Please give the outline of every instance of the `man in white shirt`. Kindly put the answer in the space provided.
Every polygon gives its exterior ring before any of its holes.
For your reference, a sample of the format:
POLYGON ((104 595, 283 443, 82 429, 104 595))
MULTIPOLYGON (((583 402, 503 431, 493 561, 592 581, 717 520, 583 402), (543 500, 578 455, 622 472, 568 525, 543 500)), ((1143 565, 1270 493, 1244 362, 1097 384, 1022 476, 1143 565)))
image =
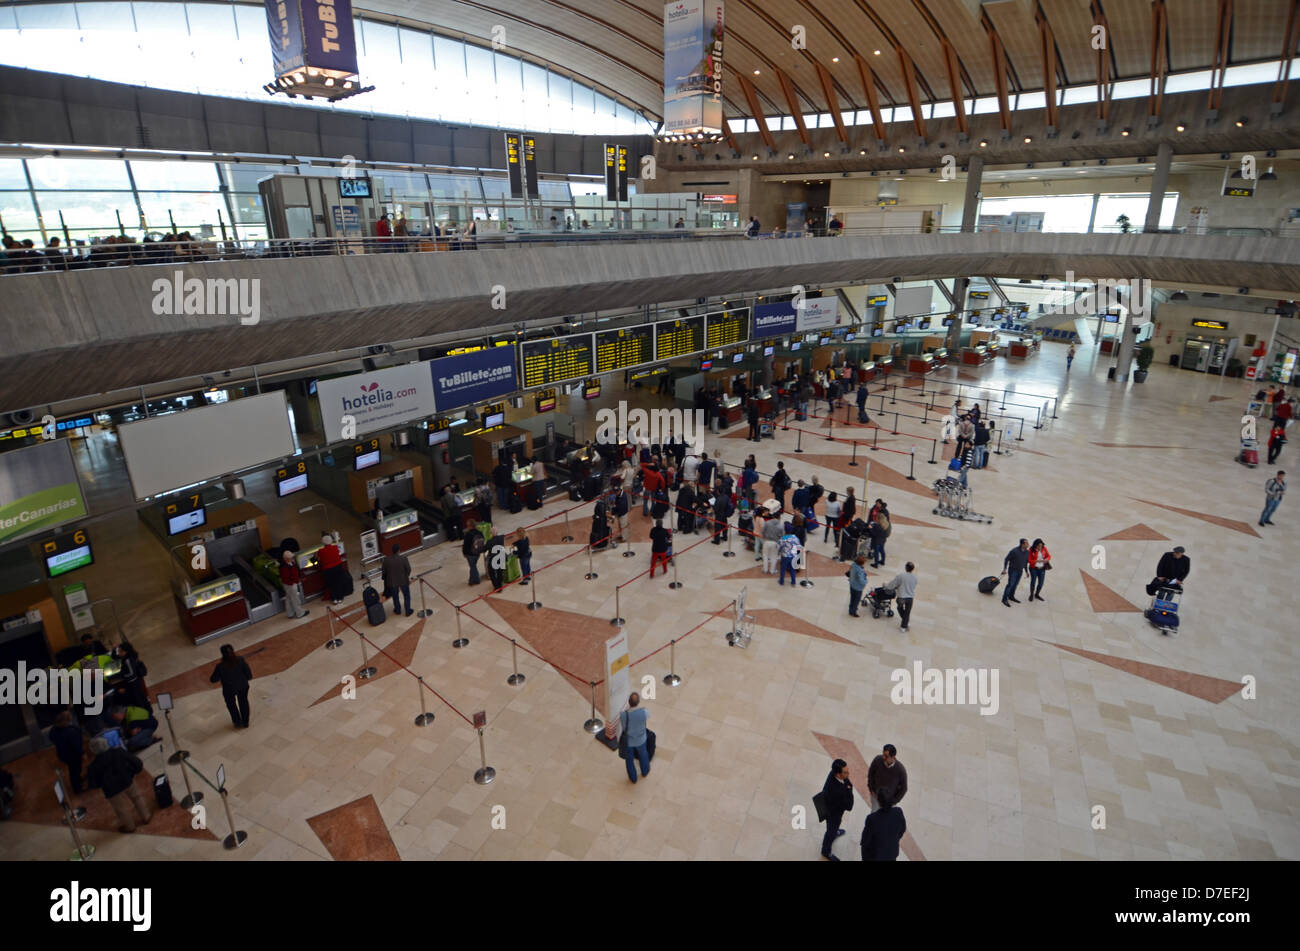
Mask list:
POLYGON ((693 452, 689 452, 685 457, 682 464, 682 477, 683 481, 694 483, 698 481, 698 472, 700 461, 699 457, 693 452))
POLYGON ((917 578, 914 572, 914 564, 910 561, 905 564, 905 570, 901 572, 886 586, 895 592, 895 597, 901 622, 900 628, 903 632, 908 630, 910 615, 917 583, 917 578))

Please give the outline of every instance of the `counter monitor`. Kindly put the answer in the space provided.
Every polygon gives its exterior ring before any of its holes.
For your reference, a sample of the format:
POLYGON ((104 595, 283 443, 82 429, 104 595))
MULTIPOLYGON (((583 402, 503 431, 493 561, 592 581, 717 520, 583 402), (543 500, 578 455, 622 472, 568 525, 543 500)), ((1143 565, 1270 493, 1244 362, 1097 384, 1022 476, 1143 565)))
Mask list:
POLYGON ((444 429, 442 430, 433 430, 428 432, 428 446, 431 447, 448 443, 450 436, 450 429, 444 429))
POLYGON ((355 469, 359 471, 368 468, 372 467, 380 463, 380 450, 375 449, 371 451, 359 454, 355 458, 355 469))
POLYGON ((308 486, 308 477, 305 472, 277 481, 277 492, 280 497, 284 497, 307 488, 308 486))
POLYGON ((169 517, 167 522, 168 528, 168 536, 174 536, 206 524, 206 511, 204 507, 200 507, 187 512, 169 517))
POLYGON ((485 416, 483 425, 485 429, 491 429, 505 424, 505 414, 503 410, 502 412, 492 413, 485 416))

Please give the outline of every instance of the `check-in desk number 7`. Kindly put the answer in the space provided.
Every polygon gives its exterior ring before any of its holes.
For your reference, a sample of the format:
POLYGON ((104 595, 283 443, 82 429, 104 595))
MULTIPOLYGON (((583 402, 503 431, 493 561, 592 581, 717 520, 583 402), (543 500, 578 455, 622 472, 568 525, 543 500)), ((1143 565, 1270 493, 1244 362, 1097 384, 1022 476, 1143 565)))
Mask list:
POLYGON ((1037 348, 1037 342, 1033 337, 1021 338, 1012 341, 1009 345, 1009 356, 1017 358, 1026 358, 1032 355, 1037 348))
MULTIPOLYGON (((301 582, 304 600, 309 600, 324 593, 326 588, 323 575, 317 560, 321 545, 309 549, 300 551, 296 557, 297 563, 301 573, 301 582)), ((336 543, 339 549, 341 557, 346 561, 346 552, 343 541, 336 543)))
POLYGON ((401 509, 385 515, 375 523, 379 533, 380 553, 386 556, 391 553, 393 544, 398 544, 403 552, 420 549, 422 545, 422 536, 418 521, 418 513, 412 509, 401 509))
POLYGON ((175 593, 182 626, 196 645, 233 630, 248 626, 250 622, 248 604, 242 592, 241 579, 231 574, 203 584, 193 586, 188 593, 175 593))
POLYGON ((925 374, 931 372, 935 367, 933 354, 926 354, 913 354, 908 356, 907 363, 907 372, 913 374, 925 374))

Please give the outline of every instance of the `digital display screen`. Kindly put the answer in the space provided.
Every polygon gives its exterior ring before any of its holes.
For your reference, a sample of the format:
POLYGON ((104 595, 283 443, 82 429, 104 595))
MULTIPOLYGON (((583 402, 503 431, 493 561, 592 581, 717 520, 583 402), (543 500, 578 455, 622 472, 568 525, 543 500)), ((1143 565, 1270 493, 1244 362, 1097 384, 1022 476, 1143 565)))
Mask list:
POLYGON ((790 345, 790 349, 793 351, 799 350, 801 346, 802 341, 796 341, 790 345))
POLYGON ((85 416, 58 421, 56 424, 56 432, 63 432, 80 428, 87 427, 93 424, 94 420, 92 416, 85 416))
POLYGON ((949 327, 952 325, 954 318, 948 317, 943 319, 942 323, 944 327, 949 327))
POLYGON ((522 385, 525 389, 546 386, 559 382, 591 375, 594 371, 592 333, 540 340, 520 343, 523 378, 522 385))
POLYGON ((339 178, 340 197, 348 197, 367 198, 371 197, 371 186, 369 178, 339 178))
POLYGON ((302 473, 280 481, 277 484, 277 492, 280 497, 284 497, 308 487, 308 477, 306 473, 302 473))
POLYGON ((206 509, 201 507, 191 511, 173 516, 168 519, 168 535, 173 536, 206 524, 206 509))
POLYGON ((854 340, 856 335, 855 333, 850 332, 845 334, 845 341, 850 342, 854 340))
POLYGON ((431 447, 449 442, 450 433, 449 429, 430 431, 428 434, 428 446, 431 447))
POLYGON ((1105 314, 1104 317, 1104 322, 1111 323, 1118 323, 1120 317, 1116 314, 1105 314))
POLYGON ((704 316, 676 320, 662 321, 655 324, 655 359, 662 360, 688 355, 705 349, 704 336, 704 316))
POLYGON ((45 562, 46 571, 50 578, 58 576, 92 564, 94 560, 90 545, 86 544, 68 551, 46 557, 45 562))
POLYGON ((741 363, 744 359, 744 352, 738 352, 733 355, 732 360, 733 364, 737 364, 741 363))
POLYGON ((648 324, 644 326, 597 332, 595 336, 596 362, 596 373, 604 373, 614 371, 649 362, 654 359, 653 346, 654 328, 648 324))
POLYGON ((872 331, 872 336, 881 336, 883 333, 883 328, 877 327, 872 331))
POLYGON ((549 412, 555 410, 557 403, 557 399, 555 395, 539 397, 535 400, 536 413, 549 412))
POLYGON ((723 312, 706 315, 706 348, 724 347, 736 344, 748 339, 749 316, 747 311, 734 312, 723 312))
POLYGON ((359 471, 379 464, 380 460, 380 450, 377 449, 372 451, 360 454, 355 457, 355 469, 359 471))
POLYGON ((766 357, 769 356, 773 356, 775 350, 775 346, 765 346, 762 354, 766 357))
POLYGON ((504 425, 505 421, 505 412, 499 412, 486 415, 484 422, 484 428, 489 429, 504 425))
POLYGON ((601 386, 599 381, 595 381, 584 385, 583 390, 583 398, 587 400, 593 399, 599 397, 601 392, 601 386))
POLYGON ((712 369, 713 364, 713 360, 702 360, 701 363, 701 371, 707 371, 712 369))
POLYGON ((313 379, 309 382, 307 391, 309 396, 317 394, 318 380, 313 379))
POLYGON ((831 342, 831 338, 827 337, 822 337, 818 340, 820 345, 827 345, 831 342))

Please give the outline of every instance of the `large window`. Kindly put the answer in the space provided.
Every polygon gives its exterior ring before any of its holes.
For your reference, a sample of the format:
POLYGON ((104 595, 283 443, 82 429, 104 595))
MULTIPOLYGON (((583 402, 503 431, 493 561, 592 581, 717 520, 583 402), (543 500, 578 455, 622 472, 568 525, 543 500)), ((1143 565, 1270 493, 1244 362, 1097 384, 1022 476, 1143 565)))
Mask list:
MULTIPOLYGON (((0 7, 0 64, 165 89, 264 100, 263 85, 272 78, 266 18, 262 4, 134 1, 125 2, 37 3, 0 7)), ((630 109, 578 83, 503 52, 412 28, 360 18, 354 21, 361 81, 376 90, 333 104, 307 102, 310 107, 523 129, 527 131, 590 134, 652 134, 653 127, 630 109)))

